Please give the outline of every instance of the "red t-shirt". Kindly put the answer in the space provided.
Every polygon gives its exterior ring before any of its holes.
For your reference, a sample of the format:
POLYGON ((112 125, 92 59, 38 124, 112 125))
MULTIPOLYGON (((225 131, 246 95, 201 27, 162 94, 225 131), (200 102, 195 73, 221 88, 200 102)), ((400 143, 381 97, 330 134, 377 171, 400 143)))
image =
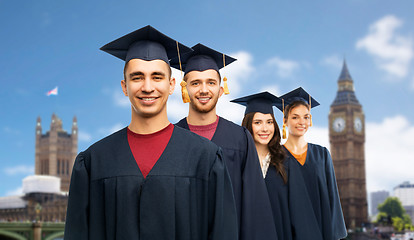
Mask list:
POLYGON ((215 122, 207 125, 192 125, 188 124, 190 131, 195 133, 210 140, 211 140, 215 132, 219 121, 219 117, 217 115, 217 118, 215 122))
POLYGON ((131 151, 140 170, 144 177, 145 178, 151 170, 165 149, 171 137, 174 127, 174 125, 170 123, 167 127, 157 132, 149 134, 139 134, 132 132, 128 127, 127 131, 128 141, 131 151))

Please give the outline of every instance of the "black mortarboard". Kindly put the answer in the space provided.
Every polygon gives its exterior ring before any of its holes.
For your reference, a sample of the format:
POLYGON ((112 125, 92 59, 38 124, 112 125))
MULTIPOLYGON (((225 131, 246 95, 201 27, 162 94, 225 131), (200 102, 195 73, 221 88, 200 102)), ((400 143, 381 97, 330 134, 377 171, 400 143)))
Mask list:
MULTIPOLYGON (((199 43, 192 47, 193 52, 190 52, 180 57, 173 58, 170 62, 171 66, 181 71, 184 69, 185 74, 192 71, 204 71, 210 69, 216 70, 219 74, 219 69, 220 69, 237 60, 231 57, 205 46, 205 45, 199 43)), ((183 96, 187 94, 185 88, 186 84, 183 80, 180 85, 182 86, 183 99, 184 103, 189 102, 189 98, 183 96)), ((224 76, 223 81, 224 94, 229 94, 227 83, 227 78, 224 76)))
POLYGON ((283 112, 284 110, 284 106, 296 101, 302 101, 310 105, 311 108, 315 107, 319 105, 321 105, 313 98, 301 87, 298 88, 285 94, 281 96, 280 97, 280 98, 283 102, 283 104, 279 106, 276 106, 283 112))
MULTIPOLYGON (((181 58, 182 69, 184 69, 185 74, 191 71, 204 71, 210 69, 216 70, 218 72, 222 68, 230 64, 236 60, 236 59, 219 52, 199 43, 192 47, 193 51, 182 55, 181 58)), ((179 61, 178 57, 174 57, 176 58, 171 59, 171 67, 181 70, 179 65, 179 61)))
POLYGON ((101 50, 106 52, 127 62, 132 59, 140 59, 149 61, 159 59, 165 61, 168 65, 170 59, 177 57, 181 54, 187 53, 192 51, 190 48, 165 35, 149 25, 119 38, 107 44, 100 48, 101 50))
POLYGON ((259 112, 265 114, 274 114, 273 110, 273 106, 282 106, 282 101, 281 99, 266 91, 259 93, 231 100, 231 102, 237 103, 246 106, 245 115, 249 113, 255 112, 259 112))

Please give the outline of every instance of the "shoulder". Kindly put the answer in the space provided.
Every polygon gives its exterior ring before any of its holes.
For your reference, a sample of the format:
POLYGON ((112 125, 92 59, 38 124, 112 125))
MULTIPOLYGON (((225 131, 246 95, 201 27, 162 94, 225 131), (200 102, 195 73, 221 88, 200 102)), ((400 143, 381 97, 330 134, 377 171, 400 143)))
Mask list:
POLYGON ((243 127, 239 126, 241 125, 236 124, 233 122, 222 117, 219 117, 219 123, 224 125, 230 129, 236 131, 243 131, 243 127))
POLYGON ((112 147, 111 146, 115 147, 120 144, 121 140, 125 137, 127 136, 127 127, 124 128, 118 131, 107 136, 91 145, 85 152, 91 152, 109 150, 107 149, 112 147))
POLYGON ((183 118, 178 122, 173 125, 177 126, 184 128, 187 128, 188 126, 186 118, 185 117, 183 118))
POLYGON ((309 146, 308 151, 314 156, 316 156, 321 159, 326 160, 331 158, 329 150, 326 147, 316 144, 309 143, 308 148, 309 146))
POLYGON ((173 134, 176 138, 180 140, 180 145, 189 150, 196 148, 199 149, 204 149, 212 151, 217 151, 219 147, 215 144, 206 138, 200 136, 190 131, 179 126, 175 125, 173 134))
POLYGON ((224 118, 220 117, 219 124, 221 124, 223 126, 224 132, 225 130, 228 134, 232 134, 228 136, 232 138, 236 138, 236 136, 239 140, 241 137, 245 137, 249 135, 251 135, 250 134, 247 129, 235 123, 224 118))
POLYGON ((317 144, 309 143, 308 144, 309 148, 311 151, 324 152, 329 152, 327 148, 323 146, 317 144))
POLYGON ((208 169, 212 167, 217 160, 222 158, 222 153, 221 148, 211 141, 206 138, 200 136, 186 129, 180 128, 182 127, 174 126, 173 139, 171 143, 175 153, 180 156, 180 159, 191 159, 191 162, 196 165, 201 169, 205 168, 200 166, 206 166, 208 169))

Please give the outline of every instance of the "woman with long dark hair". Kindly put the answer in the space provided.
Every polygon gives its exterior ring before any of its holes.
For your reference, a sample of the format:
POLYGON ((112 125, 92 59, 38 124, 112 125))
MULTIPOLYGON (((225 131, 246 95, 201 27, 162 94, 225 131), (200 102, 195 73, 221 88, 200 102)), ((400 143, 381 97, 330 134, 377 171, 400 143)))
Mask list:
POLYGON ((232 100, 234 102, 246 106, 245 114, 242 125, 247 128, 253 137, 256 147, 269 195, 276 229, 279 240, 289 240, 293 239, 289 213, 288 194, 288 179, 287 164, 285 160, 286 154, 280 143, 281 138, 279 128, 274 117, 273 106, 277 106, 282 104, 281 100, 275 96, 267 92, 263 92, 232 100))
POLYGON ((304 136, 308 129, 312 124, 312 118, 310 112, 311 108, 320 104, 305 91, 301 87, 294 90, 280 97, 282 100, 282 106, 277 106, 284 113, 283 136, 287 127, 289 135, 284 146, 289 164, 288 193, 289 191, 289 210, 294 238, 300 240, 335 240, 344 238, 347 234, 340 202, 336 181, 332 160, 329 151, 324 147, 311 143, 307 143, 304 136))

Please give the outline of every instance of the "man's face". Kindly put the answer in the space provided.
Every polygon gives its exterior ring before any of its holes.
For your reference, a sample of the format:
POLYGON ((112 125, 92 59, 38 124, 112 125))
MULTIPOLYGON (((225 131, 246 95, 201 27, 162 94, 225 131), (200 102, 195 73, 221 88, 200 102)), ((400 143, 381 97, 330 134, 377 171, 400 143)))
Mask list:
POLYGON ((170 70, 168 64, 161 60, 157 60, 147 61, 139 59, 133 59, 129 61, 125 70, 125 79, 121 81, 122 88, 125 95, 129 97, 133 113, 141 117, 149 118, 157 116, 164 110, 166 114, 166 104, 169 95, 173 93, 175 85, 175 79, 170 77, 170 70))
POLYGON ((187 83, 187 88, 191 102, 190 103, 191 108, 197 112, 202 113, 207 113, 215 109, 217 102, 219 98, 223 93, 223 89, 220 85, 220 77, 216 70, 209 69, 201 72, 199 71, 192 71, 186 74, 185 78, 187 83))

